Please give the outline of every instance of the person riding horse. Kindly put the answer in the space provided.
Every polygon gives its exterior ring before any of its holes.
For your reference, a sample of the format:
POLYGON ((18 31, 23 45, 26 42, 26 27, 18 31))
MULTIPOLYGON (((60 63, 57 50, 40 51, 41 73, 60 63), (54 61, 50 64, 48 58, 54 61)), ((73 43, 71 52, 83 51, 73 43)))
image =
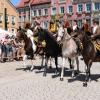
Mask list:
POLYGON ((77 20, 74 20, 73 25, 72 29, 73 27, 73 31, 75 31, 79 30, 79 28, 77 24, 77 20))
POLYGON ((56 32, 57 34, 57 24, 52 20, 50 21, 49 30, 52 34, 53 32, 53 36, 56 37, 57 36, 56 32))
POLYGON ((83 25, 81 30, 85 32, 88 36, 89 36, 93 35, 91 33, 91 27, 90 29, 89 24, 86 18, 83 22, 83 25))
POLYGON ((32 32, 30 28, 31 28, 31 24, 32 23, 28 22, 25 24, 25 28, 27 32, 26 32, 28 39, 29 37, 32 43, 32 48, 35 53, 36 50, 36 46, 34 42, 34 36, 33 38, 34 33, 32 32))
POLYGON ((99 41, 100 44, 100 30, 99 21, 95 19, 93 21, 93 35, 90 37, 93 39, 99 41))

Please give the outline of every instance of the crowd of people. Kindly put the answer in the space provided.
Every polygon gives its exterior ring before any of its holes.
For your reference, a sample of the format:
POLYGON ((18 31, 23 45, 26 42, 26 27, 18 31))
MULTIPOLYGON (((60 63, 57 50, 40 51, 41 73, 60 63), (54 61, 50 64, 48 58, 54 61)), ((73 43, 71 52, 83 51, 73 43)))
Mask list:
MULTIPOLYGON (((0 40, 0 62, 12 61, 17 60, 21 60, 22 56, 23 58, 24 52, 24 43, 23 41, 19 42, 15 37, 16 36, 11 36, 7 35, 4 40, 0 40)), ((63 25, 61 21, 56 22, 52 21, 50 21, 49 29, 48 29, 52 34, 55 37, 57 37, 57 32, 62 32, 60 31, 65 32, 62 30, 64 29, 62 28, 67 29, 67 30, 70 35, 71 31, 74 31, 79 30, 78 23, 77 25, 77 20, 74 20, 73 26, 72 27, 68 21, 65 21, 65 22, 63 25)), ((100 34, 96 34, 96 33, 100 33, 100 32, 96 32, 98 31, 99 24, 98 21, 94 20, 93 21, 93 27, 91 28, 88 23, 87 20, 84 20, 83 25, 84 26, 80 29, 84 31, 93 38, 100 36, 100 34)), ((33 42, 33 36, 34 32, 31 29, 31 24, 29 23, 28 22, 25 26, 25 28, 27 35, 30 39, 32 43, 32 47, 34 51, 36 51, 36 47, 33 42)), ((34 28, 37 28, 38 27, 39 29, 40 25, 40 24, 37 20, 35 24, 35 26, 38 26, 34 28)))
POLYGON ((5 38, 0 40, 0 62, 3 63, 7 61, 21 60, 23 52, 24 52, 24 44, 22 42, 16 41, 18 40, 14 37, 16 36, 11 36, 7 35, 6 37, 5 35, 5 38))

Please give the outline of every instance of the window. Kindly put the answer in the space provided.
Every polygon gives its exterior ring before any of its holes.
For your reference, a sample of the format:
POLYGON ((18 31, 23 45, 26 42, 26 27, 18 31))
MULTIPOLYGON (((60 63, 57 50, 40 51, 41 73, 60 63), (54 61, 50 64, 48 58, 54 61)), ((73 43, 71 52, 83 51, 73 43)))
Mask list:
POLYGON ((64 14, 64 7, 60 7, 60 13, 63 14, 64 14))
POLYGON ((91 4, 86 4, 86 11, 89 12, 91 11, 91 4))
POLYGON ((81 28, 82 28, 82 20, 78 20, 78 27, 81 28))
POLYGON ((48 15, 48 9, 44 9, 44 15, 48 15))
POLYGON ((12 33, 14 33, 15 32, 14 28, 11 29, 12 33))
POLYGON ((71 13, 73 12, 73 6, 69 6, 68 8, 68 12, 71 13))
POLYGON ((24 22, 24 16, 21 16, 21 22, 24 22))
POLYGON ((15 16, 12 16, 12 23, 14 26, 15 22, 15 16))
POLYGON ((41 16, 42 15, 41 10, 42 9, 38 10, 38 15, 41 16))
POLYGON ((95 10, 100 10, 100 3, 95 3, 94 6, 95 6, 95 10))
POLYGON ((6 22, 9 22, 9 16, 7 14, 6 18, 6 22))
POLYGON ((83 5, 82 4, 78 4, 78 12, 82 12, 83 10, 83 5))
POLYGON ((46 20, 44 23, 44 29, 48 29, 48 22, 46 20))
POLYGON ((35 10, 33 11, 32 12, 32 16, 37 16, 37 11, 35 10))
POLYGON ((0 24, 2 21, 2 15, 0 15, 0 24))
POLYGON ((52 9, 52 15, 56 15, 56 7, 55 7, 53 8, 52 9))

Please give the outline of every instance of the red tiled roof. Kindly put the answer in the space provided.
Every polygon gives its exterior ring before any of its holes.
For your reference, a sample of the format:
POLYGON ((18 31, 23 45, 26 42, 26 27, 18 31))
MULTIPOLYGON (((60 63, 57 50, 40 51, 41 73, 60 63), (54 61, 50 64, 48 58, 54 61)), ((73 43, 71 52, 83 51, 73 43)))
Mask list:
POLYGON ((49 3, 52 1, 50 0, 21 0, 19 4, 16 6, 17 8, 22 7, 24 7, 25 3, 30 3, 32 5, 36 5, 40 4, 49 3))
POLYGON ((52 1, 50 0, 30 0, 32 1, 31 4, 34 5, 40 4, 49 3, 52 1))
POLYGON ((24 3, 30 0, 20 0, 19 4, 15 6, 18 8, 21 7, 24 7, 24 3))

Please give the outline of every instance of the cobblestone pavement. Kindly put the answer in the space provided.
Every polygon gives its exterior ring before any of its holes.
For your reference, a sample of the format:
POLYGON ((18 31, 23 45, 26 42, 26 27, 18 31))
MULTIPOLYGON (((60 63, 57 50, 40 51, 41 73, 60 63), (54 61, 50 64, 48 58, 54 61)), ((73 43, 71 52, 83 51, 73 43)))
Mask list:
MULTIPOLYGON (((67 69, 69 65, 66 62, 66 67, 65 72, 64 81, 60 81, 59 79, 59 75, 55 75, 53 69, 50 69, 48 72, 47 77, 43 77, 43 69, 39 70, 36 68, 32 71, 34 72, 29 72, 28 70, 24 71, 23 68, 23 63, 19 61, 20 62, 15 62, 17 61, 13 62, 0 63, 0 100, 100 100, 100 64, 98 63, 94 63, 91 69, 91 75, 92 73, 91 80, 92 78, 91 82, 88 83, 88 87, 83 87, 83 83, 85 76, 83 75, 85 75, 84 71, 85 69, 83 61, 80 61, 80 69, 81 73, 77 77, 73 79, 69 76, 71 76, 71 71, 68 69, 67 69)), ((34 63, 36 66, 40 65, 40 59, 38 59, 34 61, 34 63)), ((60 68, 62 62, 59 58, 59 66, 60 68)), ((30 65, 30 61, 28 59, 27 64, 30 65)), ((53 67, 54 65, 52 61, 53 67)))

